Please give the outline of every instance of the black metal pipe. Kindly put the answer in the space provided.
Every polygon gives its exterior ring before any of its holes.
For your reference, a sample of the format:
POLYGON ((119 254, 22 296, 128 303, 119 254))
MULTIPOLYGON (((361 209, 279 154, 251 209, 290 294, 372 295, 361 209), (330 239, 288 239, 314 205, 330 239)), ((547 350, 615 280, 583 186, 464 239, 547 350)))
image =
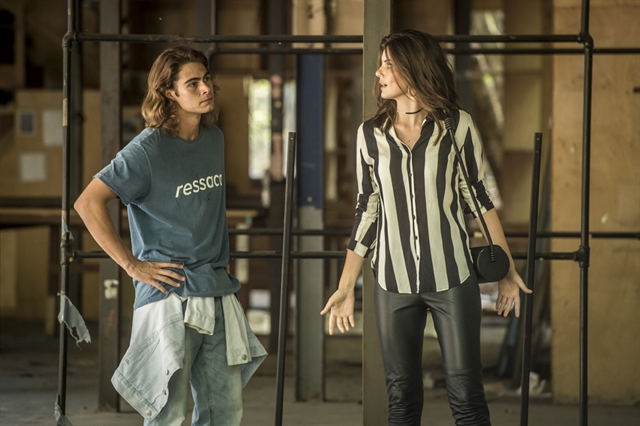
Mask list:
POLYGON ((283 236, 282 264, 281 281, 280 306, 277 364, 276 405, 275 426, 282 426, 284 381, 286 350, 288 306, 288 289, 290 258, 291 229, 293 205, 293 196, 296 156, 296 146, 297 138, 295 132, 289 132, 289 136, 287 158, 287 171, 285 187, 284 231, 283 236))
MULTIPOLYGON (((300 259, 339 259, 345 257, 345 251, 311 251, 297 252, 291 251, 289 257, 300 259)), ((282 252, 278 251, 240 251, 230 253, 230 258, 235 259, 266 259, 271 258, 273 259, 282 257, 282 252)), ((537 252, 535 255, 536 260, 577 260, 579 256, 577 252, 557 252, 553 253, 545 252, 537 252)), ((110 257, 103 251, 100 250, 96 251, 75 251, 68 257, 68 261, 84 259, 100 259, 110 257)), ((528 253, 520 252, 512 252, 513 259, 526 259, 528 253)))
MULTIPOLYGON (((292 229, 291 234, 295 236, 317 236, 328 237, 332 236, 339 237, 348 237, 351 233, 351 229, 292 229)), ((228 232, 231 235, 283 235, 283 230, 278 228, 230 228, 228 232)))
MULTIPOLYGON (((88 41, 146 43, 275 43, 283 44, 296 43, 322 44, 333 43, 362 43, 362 36, 358 35, 238 35, 219 35, 201 36, 137 34, 73 33, 66 35, 76 41, 88 41)), ((466 44, 470 43, 553 42, 581 42, 583 34, 575 35, 568 34, 564 35, 455 35, 433 36, 442 43, 455 43, 466 44)), ((362 54, 362 48, 339 48, 325 47, 311 48, 271 47, 262 47, 224 48, 217 47, 214 54, 304 54, 313 53, 336 54, 362 54)), ((584 54, 583 50, 579 48, 572 49, 564 48, 493 48, 479 47, 477 48, 464 48, 444 49, 451 54, 526 54, 584 54)), ((624 48, 604 48, 594 49, 594 53, 601 54, 640 54, 640 48, 632 47, 624 48)))
MULTIPOLYGON (((114 34, 92 33, 79 33, 75 35, 78 41, 100 41, 146 43, 169 43, 173 42, 188 43, 363 43, 363 36, 359 35, 221 35, 199 36, 188 36, 177 34, 172 35, 154 34, 114 34)), ((548 35, 445 35, 433 36, 438 41, 444 43, 519 43, 554 42, 581 43, 580 34, 550 34, 548 35)))
MULTIPOLYGON (((215 55, 252 54, 264 54, 297 55, 301 54, 362 55, 362 48, 329 48, 325 47, 317 48, 293 48, 283 47, 279 48, 263 47, 257 47, 253 48, 218 48, 214 53, 215 55)), ((585 50, 578 48, 502 48, 477 47, 473 48, 462 48, 444 49, 447 54, 456 55, 473 55, 477 54, 496 55, 583 55, 585 50)), ((625 48, 604 48, 594 49, 594 54, 621 55, 635 55, 640 54, 640 48, 632 47, 625 48)))
MULTIPOLYGON (((122 42, 137 43, 277 43, 281 44, 298 43, 362 43, 362 36, 355 35, 335 36, 264 35, 222 35, 200 36, 134 34, 74 33, 67 36, 76 41, 122 42)), ((543 42, 580 42, 582 35, 548 35, 544 36, 526 35, 503 35, 485 36, 481 35, 435 36, 438 41, 445 43, 457 43, 466 44, 471 42, 478 43, 543 42)), ((217 47, 214 55, 227 54, 338 54, 357 55, 362 54, 362 48, 341 48, 325 47, 311 48, 273 47, 266 46, 260 47, 225 48, 217 47)), ((498 48, 479 47, 475 48, 462 48, 444 49, 447 53, 455 55, 487 54, 504 55, 575 54, 584 54, 583 50, 579 48, 498 48)), ((632 47, 623 48, 606 48, 594 49, 595 54, 640 54, 640 48, 632 47)))
MULTIPOLYGON (((578 256, 578 252, 536 252, 535 255, 536 260, 542 261, 543 260, 571 260, 575 261, 578 256)), ((521 252, 515 252, 511 254, 513 259, 527 259, 527 253, 521 252)))
POLYGON ((279 47, 256 47, 254 48, 219 48, 215 50, 214 55, 235 54, 262 54, 285 55, 319 54, 324 54, 335 55, 339 54, 350 55, 362 55, 362 48, 333 48, 329 47, 307 48, 279 47))
MULTIPOLYGON (((177 34, 115 34, 93 33, 82 33, 75 36, 81 41, 101 41, 143 43, 170 43, 174 42, 185 43, 362 43, 362 35, 220 35, 198 36, 188 36, 177 34)), ((575 42, 578 42, 577 36, 575 36, 575 42)))
MULTIPOLYGON (((589 232, 589 237, 597 239, 640 239, 640 231, 636 232, 589 232)), ((580 238, 582 234, 578 231, 559 231, 557 232, 541 232, 537 233, 537 238, 580 238)), ((505 237, 516 238, 528 238, 528 232, 521 232, 513 231, 511 232, 505 232, 505 237)))
MULTIPOLYGON (((447 54, 458 55, 471 55, 475 54, 496 55, 548 55, 552 54, 559 55, 583 55, 585 50, 578 48, 505 48, 473 47, 471 48, 464 48, 444 49, 447 54)), ((594 54, 614 54, 635 55, 640 54, 640 47, 629 47, 625 48, 604 48, 594 49, 594 54)))
MULTIPOLYGON (((75 23, 75 9, 74 0, 67 0, 67 32, 63 39, 63 104, 62 113, 63 117, 62 176, 62 203, 61 210, 63 227, 60 248, 60 262, 61 266, 60 285, 60 297, 66 296, 69 279, 69 256, 71 245, 71 235, 67 226, 69 222, 70 198, 70 120, 74 118, 69 115, 69 104, 71 96, 71 67, 73 40, 72 35, 76 32, 75 23)), ((58 389, 57 401, 59 405, 61 414, 65 415, 66 403, 67 361, 67 332, 63 321, 59 326, 59 356, 58 389)))
MULTIPOLYGON (((343 251, 313 251, 295 252, 291 251, 290 254, 290 258, 305 259, 337 259, 344 258, 347 252, 343 251)), ((239 251, 230 253, 230 258, 235 259, 274 259, 282 257, 282 251, 239 251)), ((98 250, 96 251, 77 251, 73 252, 72 259, 105 259, 110 257, 103 251, 98 250)))
POLYGON ((584 93, 583 120, 582 169, 581 226, 581 241, 579 250, 580 258, 578 259, 580 268, 580 386, 579 392, 580 408, 580 426, 587 426, 588 422, 588 279, 589 257, 590 248, 589 243, 590 183, 591 117, 593 74, 593 56, 594 42, 589 32, 589 19, 590 5, 589 0, 583 0, 581 16, 581 40, 584 44, 584 93))
MULTIPOLYGON (((535 257, 537 242, 537 231, 539 200, 541 156, 542 142, 542 133, 536 133, 534 140, 534 153, 532 175, 530 206, 529 233, 526 270, 527 271, 526 284, 529 289, 533 290, 535 282, 535 257)), ((532 322, 533 300, 534 294, 524 294, 524 330, 523 353, 523 360, 521 380, 521 417, 520 426, 528 426, 529 394, 529 380, 531 356, 531 340, 532 322)))

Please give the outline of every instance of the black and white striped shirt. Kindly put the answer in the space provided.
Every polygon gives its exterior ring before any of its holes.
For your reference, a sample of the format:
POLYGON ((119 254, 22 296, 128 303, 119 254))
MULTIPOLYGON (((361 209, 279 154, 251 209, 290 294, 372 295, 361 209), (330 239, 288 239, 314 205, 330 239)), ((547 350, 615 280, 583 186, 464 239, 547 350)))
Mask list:
MULTIPOLYGON (((464 211, 475 214, 472 200, 460 170, 450 137, 442 130, 438 136, 438 126, 428 118, 423 123, 420 137, 412 149, 400 141, 392 126, 386 134, 369 119, 360 126, 357 137, 357 174, 358 194, 355 221, 348 248, 364 258, 373 250, 372 267, 378 283, 385 290, 398 293, 420 293, 446 290, 465 282, 473 272, 469 249, 469 239, 465 228, 464 211)), ((472 184, 477 194, 482 214, 494 207, 482 180, 482 147, 470 115, 463 110, 454 111, 456 126, 455 137, 472 184)))

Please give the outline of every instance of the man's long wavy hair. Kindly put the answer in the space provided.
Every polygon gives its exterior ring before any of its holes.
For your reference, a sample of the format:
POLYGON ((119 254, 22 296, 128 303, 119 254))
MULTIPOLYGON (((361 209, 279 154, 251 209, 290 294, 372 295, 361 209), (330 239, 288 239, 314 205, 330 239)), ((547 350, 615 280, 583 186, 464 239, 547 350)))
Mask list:
MULTIPOLYGON (((178 75, 183 65, 189 63, 201 63, 208 70, 208 61, 204 53, 187 46, 179 46, 164 50, 154 62, 149 73, 147 92, 141 108, 143 117, 147 128, 159 128, 172 136, 177 136, 179 120, 176 112, 179 107, 177 103, 169 99, 165 93, 167 89, 175 89, 174 85, 178 79, 178 75)), ((205 127, 209 127, 217 122, 218 110, 216 106, 212 111, 202 115, 200 123, 205 127)), ((220 89, 214 82, 213 86, 214 106, 215 104, 215 96, 220 89)))
MULTIPOLYGON (((444 130, 441 123, 455 109, 459 108, 457 93, 454 74, 442 48, 436 40, 429 34, 415 30, 408 30, 386 36, 381 40, 377 65, 381 66, 382 53, 386 52, 387 57, 392 60, 394 75, 401 78, 408 87, 401 88, 405 93, 413 95, 422 109, 427 110, 427 116, 436 122, 439 134, 444 130)), ((373 119, 374 125, 385 132, 389 130, 395 120, 397 111, 396 100, 382 99, 379 78, 375 78, 373 90, 379 109, 373 119)))

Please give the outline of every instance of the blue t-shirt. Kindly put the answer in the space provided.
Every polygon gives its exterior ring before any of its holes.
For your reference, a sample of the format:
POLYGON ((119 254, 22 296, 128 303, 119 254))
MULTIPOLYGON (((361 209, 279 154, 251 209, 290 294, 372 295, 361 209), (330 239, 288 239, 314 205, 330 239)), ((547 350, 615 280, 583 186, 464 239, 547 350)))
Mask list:
MULTIPOLYGON (((237 292, 240 287, 239 281, 225 271, 229 260, 229 249, 225 199, 224 158, 224 138, 220 129, 215 126, 205 128, 201 126, 198 138, 192 141, 186 141, 177 137, 173 137, 158 129, 145 129, 117 154, 116 158, 95 176, 113 190, 127 207, 133 255, 140 260, 181 263, 186 280, 178 288, 163 284, 165 288, 181 296, 216 297, 237 292)), ((134 280, 136 297, 134 308, 162 299, 167 296, 154 287, 134 280)))

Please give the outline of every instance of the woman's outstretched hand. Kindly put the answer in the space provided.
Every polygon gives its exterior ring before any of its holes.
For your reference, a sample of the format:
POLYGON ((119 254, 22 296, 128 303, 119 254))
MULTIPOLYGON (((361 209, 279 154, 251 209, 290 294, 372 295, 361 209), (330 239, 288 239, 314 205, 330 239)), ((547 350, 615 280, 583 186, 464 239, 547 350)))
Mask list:
POLYGON ((351 327, 355 327, 354 312, 355 295, 353 290, 349 291, 342 289, 337 289, 330 298, 320 314, 323 315, 330 312, 329 325, 329 334, 333 336, 334 328, 336 324, 341 333, 349 331, 351 327))
POLYGON ((524 283, 522 279, 512 266, 505 278, 498 282, 498 297, 496 301, 496 306, 497 314, 507 317, 512 307, 515 307, 515 314, 518 318, 520 314, 520 299, 519 290, 529 294, 533 292, 524 283))

